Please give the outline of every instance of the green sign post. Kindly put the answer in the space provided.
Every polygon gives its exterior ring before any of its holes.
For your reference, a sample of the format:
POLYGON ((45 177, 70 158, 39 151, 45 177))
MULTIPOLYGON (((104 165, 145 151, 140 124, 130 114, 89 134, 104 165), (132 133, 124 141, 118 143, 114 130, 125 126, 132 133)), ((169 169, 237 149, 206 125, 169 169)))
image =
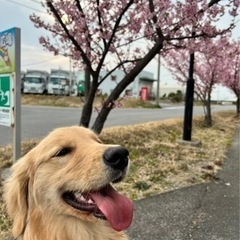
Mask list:
POLYGON ((11 83, 10 80, 10 76, 6 75, 8 76, 0 75, 0 107, 10 107, 10 94, 11 86, 10 88, 11 83))
POLYGON ((10 75, 0 75, 0 124, 3 125, 7 126, 11 126, 11 86, 11 79, 10 75))
POLYGON ((20 106, 21 98, 21 82, 20 59, 20 28, 12 28, 7 30, 0 32, 0 125, 7 126, 12 128, 13 138, 13 162, 20 158, 21 154, 21 104, 20 106))

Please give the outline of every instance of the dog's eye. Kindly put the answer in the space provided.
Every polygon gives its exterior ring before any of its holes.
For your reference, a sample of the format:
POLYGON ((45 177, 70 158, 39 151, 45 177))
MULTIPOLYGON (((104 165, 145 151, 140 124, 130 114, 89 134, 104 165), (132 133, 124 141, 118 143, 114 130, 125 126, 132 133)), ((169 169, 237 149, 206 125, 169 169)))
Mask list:
POLYGON ((66 155, 71 152, 71 148, 64 148, 60 150, 55 154, 55 157, 61 157, 66 155))

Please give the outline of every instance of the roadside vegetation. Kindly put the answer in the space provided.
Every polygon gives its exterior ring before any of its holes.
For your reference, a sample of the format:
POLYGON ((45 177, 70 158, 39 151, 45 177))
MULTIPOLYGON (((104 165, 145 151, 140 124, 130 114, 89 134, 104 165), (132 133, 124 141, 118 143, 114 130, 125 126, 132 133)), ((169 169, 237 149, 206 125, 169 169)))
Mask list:
MULTIPOLYGON (((23 105, 44 106, 65 107, 82 108, 84 103, 84 97, 69 96, 55 95, 40 95, 26 94, 22 94, 21 98, 21 102, 23 105)), ((132 98, 121 98, 115 102, 116 106, 114 107, 127 107, 129 108, 134 107, 153 108, 157 107, 155 102, 153 101, 143 101, 138 99, 132 98)), ((101 108, 107 97, 107 95, 103 95, 96 97, 93 106, 94 109, 97 110, 101 108)), ((171 100, 165 99, 163 100, 165 101, 169 101, 171 100)))
MULTIPOLYGON (((125 181, 115 186, 118 190, 127 195, 133 200, 139 199, 183 187, 206 182, 206 181, 217 180, 217 173, 222 167, 224 160, 225 154, 232 141, 237 126, 240 126, 240 121, 234 112, 225 112, 221 113, 213 114, 213 127, 207 129, 203 124, 203 117, 195 117, 193 123, 193 139, 200 140, 202 144, 199 148, 188 145, 181 145, 176 141, 182 138, 182 119, 175 119, 128 126, 115 127, 104 129, 100 135, 103 142, 120 144, 129 149, 131 162, 129 174, 125 181)), ((2 182, 0 182, 0 239, 5 239, 9 234, 12 222, 8 219, 2 197, 2 182)), ((0 147, 0 169, 11 165, 11 159, 12 151, 11 146, 0 147)), ((24 154, 34 147, 41 139, 33 139, 22 143, 22 154, 24 154)))

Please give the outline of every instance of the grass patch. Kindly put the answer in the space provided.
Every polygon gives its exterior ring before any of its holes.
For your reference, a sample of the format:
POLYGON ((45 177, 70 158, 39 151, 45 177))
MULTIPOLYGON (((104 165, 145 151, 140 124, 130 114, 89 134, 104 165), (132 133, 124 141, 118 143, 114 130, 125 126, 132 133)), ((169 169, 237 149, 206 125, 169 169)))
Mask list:
POLYGON ((138 181, 140 182, 136 182, 133 186, 133 188, 143 191, 147 190, 152 186, 146 182, 142 181, 138 181))
MULTIPOLYGON (((77 107, 75 108, 83 107, 84 101, 84 97, 70 96, 44 95, 26 94, 22 94, 21 99, 21 103, 24 105, 35 105, 61 107, 77 107)), ((143 101, 138 99, 132 98, 122 98, 117 102, 119 103, 119 107, 126 108, 160 108, 156 104, 150 101, 143 101)), ((105 98, 102 96, 95 98, 93 106, 95 108, 101 108, 103 102, 105 98)))
POLYGON ((46 95, 42 95, 26 94, 22 94, 21 99, 21 103, 24 105, 37 105, 46 106, 65 107, 82 107, 83 105, 83 101, 79 98, 81 97, 69 96, 62 96, 46 95))
MULTIPOLYGON (((232 141, 236 128, 240 123, 239 118, 236 118, 234 112, 226 112, 222 113, 217 113, 213 115, 213 127, 209 128, 204 127, 202 117, 194 117, 192 138, 202 141, 201 147, 195 147, 178 144, 176 140, 182 138, 182 119, 177 119, 127 126, 115 127, 104 129, 100 136, 104 143, 119 144, 128 148, 130 154, 131 164, 129 174, 125 181, 115 185, 118 190, 132 198, 134 200, 146 197, 163 192, 212 180, 216 178, 217 172, 221 169, 225 154, 232 141)), ((2 184, 0 181, 0 239, 4 239, 9 233, 11 223, 6 214, 2 197, 2 184)), ((0 167, 11 166, 11 160, 12 150, 10 146, 0 148, 0 167)), ((22 143, 22 153, 24 154, 34 147, 39 142, 38 138, 22 143)))
POLYGON ((145 101, 133 98, 127 98, 129 99, 125 99, 121 101, 123 107, 126 108, 161 108, 158 106, 154 103, 150 101, 145 101))

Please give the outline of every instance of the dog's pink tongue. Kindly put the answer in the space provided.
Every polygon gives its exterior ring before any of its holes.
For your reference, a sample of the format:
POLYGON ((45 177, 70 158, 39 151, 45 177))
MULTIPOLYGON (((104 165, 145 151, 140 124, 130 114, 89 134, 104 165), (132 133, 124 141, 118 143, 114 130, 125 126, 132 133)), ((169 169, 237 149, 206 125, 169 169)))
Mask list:
POLYGON ((130 199, 118 193, 113 187, 109 185, 104 189, 104 193, 98 192, 93 192, 92 191, 91 196, 98 207, 105 216, 112 227, 114 229, 117 231, 121 231, 129 227, 132 221, 133 213, 133 204, 130 199))

